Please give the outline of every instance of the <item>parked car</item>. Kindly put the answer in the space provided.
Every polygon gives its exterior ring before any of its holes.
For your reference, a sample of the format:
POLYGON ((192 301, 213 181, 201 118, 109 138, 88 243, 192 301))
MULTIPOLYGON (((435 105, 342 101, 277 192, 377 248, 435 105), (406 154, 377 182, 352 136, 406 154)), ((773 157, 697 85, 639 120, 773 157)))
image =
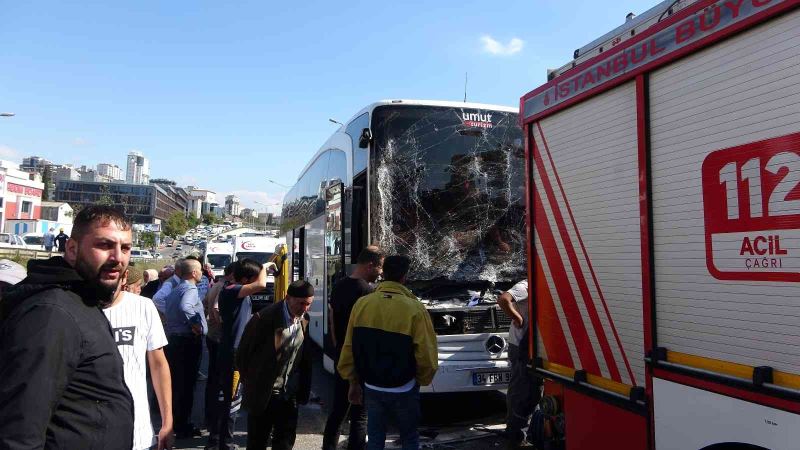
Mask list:
POLYGON ((29 249, 44 249, 43 241, 44 243, 44 237, 43 233, 33 232, 22 235, 23 240, 29 249))
POLYGON ((147 259, 152 259, 154 258, 150 251, 146 250, 137 249, 133 249, 132 248, 130 257, 132 258, 147 259))
POLYGON ((12 248, 21 249, 29 249, 28 245, 25 242, 22 237, 16 234, 6 233, 0 233, 0 247, 12 248))

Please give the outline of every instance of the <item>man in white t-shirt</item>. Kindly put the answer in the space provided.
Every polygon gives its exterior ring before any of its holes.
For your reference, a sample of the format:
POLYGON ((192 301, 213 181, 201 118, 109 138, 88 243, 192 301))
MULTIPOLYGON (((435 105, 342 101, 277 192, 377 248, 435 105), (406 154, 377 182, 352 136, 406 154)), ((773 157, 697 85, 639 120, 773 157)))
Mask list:
POLYGON ((539 379, 531 375, 527 366, 529 360, 526 343, 529 324, 528 317, 528 280, 522 280, 510 288, 507 292, 503 292, 498 299, 498 305, 511 319, 512 323, 509 332, 509 346, 508 353, 511 366, 511 377, 507 393, 507 406, 506 435, 508 439, 508 448, 519 448, 525 440, 525 433, 521 430, 526 427, 540 399, 541 392, 539 379))
POLYGON ((112 304, 103 311, 111 325, 118 349, 124 364, 124 378, 134 400, 134 450, 149 449, 156 444, 158 450, 171 448, 173 440, 173 425, 171 401, 171 386, 169 366, 162 348, 168 343, 156 307, 150 299, 128 292, 128 272, 125 276, 112 304), (157 398, 162 419, 162 425, 155 439, 150 417, 147 390, 146 369, 149 364, 152 381, 157 398))

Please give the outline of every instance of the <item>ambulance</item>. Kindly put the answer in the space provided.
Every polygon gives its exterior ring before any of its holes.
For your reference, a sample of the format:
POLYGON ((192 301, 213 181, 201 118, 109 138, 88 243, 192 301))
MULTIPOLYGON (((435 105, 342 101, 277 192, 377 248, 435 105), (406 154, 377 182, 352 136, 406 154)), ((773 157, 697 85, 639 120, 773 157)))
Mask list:
POLYGON ((210 264, 215 280, 221 278, 224 274, 224 268, 230 264, 233 260, 233 248, 232 244, 225 242, 212 242, 207 244, 203 260, 205 264, 210 264))
MULTIPOLYGON (((262 264, 269 262, 273 256, 276 246, 283 242, 279 239, 274 237, 260 236, 252 236, 242 237, 236 236, 233 241, 233 260, 238 261, 245 258, 253 259, 262 264)), ((250 296, 253 304, 252 310, 255 312, 266 306, 274 301, 274 276, 269 274, 267 280, 267 287, 265 291, 250 296)))
POLYGON ((526 182, 528 221, 528 274, 531 298, 529 346, 534 374, 544 380, 544 398, 534 416, 532 439, 542 448, 640 450, 799 449, 800 440, 800 1, 782 0, 666 1, 576 51, 572 62, 548 74, 549 81, 520 98, 520 119, 526 138, 526 182))

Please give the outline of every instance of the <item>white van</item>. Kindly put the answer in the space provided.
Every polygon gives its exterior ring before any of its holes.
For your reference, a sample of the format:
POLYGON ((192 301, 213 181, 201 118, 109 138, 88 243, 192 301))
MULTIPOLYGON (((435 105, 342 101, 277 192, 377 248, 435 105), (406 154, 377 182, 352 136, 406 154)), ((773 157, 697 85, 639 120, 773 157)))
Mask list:
POLYGON ((229 243, 212 242, 208 244, 205 251, 203 262, 211 266, 215 280, 224 275, 224 268, 230 264, 233 260, 233 246, 229 243))
POLYGON ((154 259, 154 256, 147 250, 135 249, 131 249, 130 256, 133 259, 154 259))
MULTIPOLYGON (((254 259, 261 264, 269 262, 273 255, 276 246, 283 242, 277 238, 261 236, 255 236, 253 237, 235 237, 233 243, 233 259, 236 261, 246 258, 254 259)), ((250 296, 253 303, 253 312, 257 311, 273 301, 274 299, 274 277, 269 275, 267 281, 267 289, 262 293, 250 296)))

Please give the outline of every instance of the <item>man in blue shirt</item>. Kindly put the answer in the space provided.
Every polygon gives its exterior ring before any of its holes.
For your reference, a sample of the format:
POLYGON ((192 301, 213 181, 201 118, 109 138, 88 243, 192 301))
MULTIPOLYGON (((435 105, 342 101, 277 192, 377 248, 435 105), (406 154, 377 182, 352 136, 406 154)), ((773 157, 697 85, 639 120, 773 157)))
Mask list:
POLYGON ((152 299, 156 307, 160 313, 165 314, 166 310, 166 298, 170 295, 174 288, 181 284, 182 280, 180 269, 183 260, 179 259, 175 264, 174 270, 172 275, 164 281, 153 296, 152 299))
POLYGON ((165 349, 168 362, 170 366, 173 398, 173 411, 174 429, 178 438, 184 438, 199 435, 199 431, 189 422, 193 403, 193 395, 202 353, 202 340, 208 329, 205 317, 203 305, 196 286, 202 275, 202 268, 197 260, 186 259, 179 261, 175 271, 182 274, 181 283, 172 290, 165 300, 166 332, 169 344, 165 349))
POLYGON ((55 242, 54 228, 50 228, 48 232, 44 235, 43 240, 43 244, 47 252, 52 252, 55 242))

